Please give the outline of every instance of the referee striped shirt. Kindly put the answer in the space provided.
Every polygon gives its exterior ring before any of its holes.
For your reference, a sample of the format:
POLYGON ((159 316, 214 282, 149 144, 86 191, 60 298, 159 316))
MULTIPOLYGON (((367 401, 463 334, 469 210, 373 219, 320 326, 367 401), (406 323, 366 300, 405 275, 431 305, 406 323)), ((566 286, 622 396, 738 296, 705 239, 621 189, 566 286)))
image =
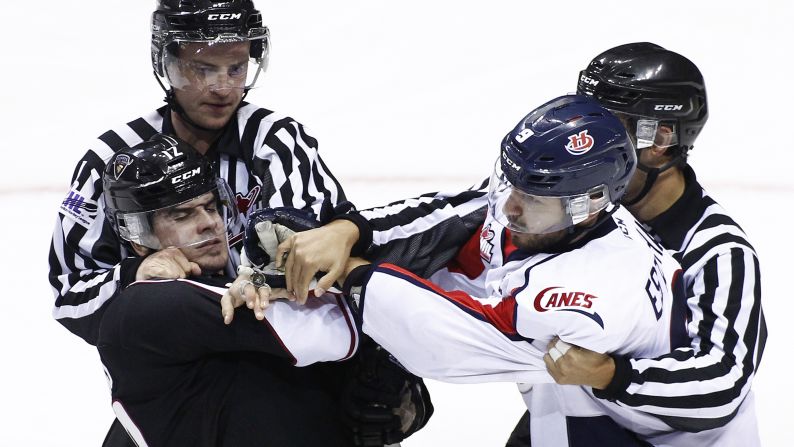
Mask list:
POLYGON ((695 432, 723 426, 731 420, 748 394, 763 353, 767 335, 766 325, 761 305, 761 283, 758 257, 742 229, 704 190, 697 181, 694 171, 688 165, 684 171, 686 182, 684 194, 671 208, 647 223, 652 232, 665 247, 676 252, 676 258, 682 264, 689 314, 688 332, 692 340, 690 347, 676 349, 670 354, 653 359, 616 359, 618 371, 625 371, 600 396, 656 415, 676 429, 695 432))
MULTIPOLYGON (((53 316, 68 329, 91 344, 95 344, 102 312, 121 284, 134 276, 141 261, 120 240, 105 219, 102 197, 102 177, 105 164, 116 151, 146 141, 157 133, 174 134, 169 107, 165 106, 149 114, 106 132, 93 142, 74 170, 71 186, 59 209, 49 254, 49 281, 55 296, 53 316)), ((316 141, 301 125, 290 117, 243 102, 235 115, 205 156, 213 158, 218 174, 226 180, 236 195, 237 205, 243 215, 262 207, 288 206, 311 210, 324 222, 334 215, 334 207, 345 200, 344 192, 318 154, 316 141)))

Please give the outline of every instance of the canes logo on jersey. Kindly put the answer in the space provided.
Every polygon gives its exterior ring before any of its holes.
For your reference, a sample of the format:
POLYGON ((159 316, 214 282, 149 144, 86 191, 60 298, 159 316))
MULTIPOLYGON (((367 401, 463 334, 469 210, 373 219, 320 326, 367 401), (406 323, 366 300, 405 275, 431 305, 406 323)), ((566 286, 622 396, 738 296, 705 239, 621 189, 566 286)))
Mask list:
POLYGON ((559 286, 553 286, 542 289, 536 296, 534 300, 534 306, 535 310, 541 313, 551 311, 566 311, 579 313, 586 316, 594 321, 604 329, 604 324, 602 319, 597 312, 589 312, 583 309, 591 309, 594 300, 598 297, 586 292, 572 290, 559 286))
POLYGON ((480 235, 480 254, 481 258, 487 262, 491 262, 494 247, 493 240, 495 236, 495 232, 491 229, 491 225, 490 223, 482 229, 480 235))
POLYGON ((576 134, 568 136, 569 142, 565 147, 568 152, 574 155, 581 155, 589 151, 593 147, 595 142, 593 137, 588 134, 588 128, 576 134))

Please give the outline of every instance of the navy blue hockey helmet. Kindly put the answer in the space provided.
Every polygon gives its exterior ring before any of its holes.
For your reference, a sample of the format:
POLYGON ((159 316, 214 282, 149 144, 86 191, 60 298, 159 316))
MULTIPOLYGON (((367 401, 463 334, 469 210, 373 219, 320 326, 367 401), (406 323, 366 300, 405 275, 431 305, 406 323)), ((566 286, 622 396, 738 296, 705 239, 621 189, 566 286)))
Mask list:
MULTIPOLYGON (((172 136, 157 134, 150 140, 129 148, 121 149, 113 155, 106 165, 103 177, 103 196, 106 217, 122 239, 156 250, 168 246, 182 247, 196 244, 225 235, 227 223, 237 222, 238 216, 233 194, 224 180, 218 177, 210 160, 197 152, 188 144, 172 136), (185 223, 196 216, 192 209, 185 205, 205 195, 203 207, 218 216, 219 226, 204 234, 174 234, 166 236, 157 230, 155 219, 164 223, 172 221, 185 223)), ((174 224, 172 228, 180 228, 185 226, 174 224)))
POLYGON ((517 232, 541 234, 560 230, 574 225, 617 202, 624 193, 636 165, 636 156, 634 147, 619 119, 593 99, 585 96, 567 95, 549 101, 528 114, 504 137, 491 181, 489 196, 489 203, 493 216, 507 227, 517 232))

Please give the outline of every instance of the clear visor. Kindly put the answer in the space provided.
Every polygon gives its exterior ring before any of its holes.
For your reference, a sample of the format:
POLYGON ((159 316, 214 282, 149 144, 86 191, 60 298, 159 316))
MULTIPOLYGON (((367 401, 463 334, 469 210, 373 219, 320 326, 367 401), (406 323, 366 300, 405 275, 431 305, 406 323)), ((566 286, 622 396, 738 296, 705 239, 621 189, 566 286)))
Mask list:
POLYGON ((266 69, 268 40, 266 35, 249 39, 223 35, 211 41, 201 40, 173 39, 166 47, 163 62, 167 82, 175 89, 195 91, 213 91, 233 89, 246 90, 253 88, 261 72, 266 69), (263 45, 262 57, 255 58, 251 57, 251 45, 263 45))
POLYGON ((232 192, 224 180, 219 179, 217 185, 212 190, 193 199, 171 206, 147 212, 121 214, 118 218, 119 232, 122 238, 153 250, 158 250, 170 247, 182 248, 214 244, 220 242, 227 244, 227 227, 233 227, 240 219, 232 192))
POLYGON ((545 234, 562 230, 577 224, 587 219, 590 215, 606 208, 610 203, 608 191, 605 185, 598 186, 583 194, 564 196, 542 196, 526 193, 513 186, 502 171, 500 160, 497 160, 493 174, 490 180, 488 201, 490 214, 502 225, 514 232, 533 234, 545 234))
POLYGON ((677 145, 678 141, 675 123, 671 121, 664 121, 651 117, 628 114, 622 112, 612 111, 613 114, 620 119, 635 144, 636 149, 644 149, 653 146, 665 148, 677 145))

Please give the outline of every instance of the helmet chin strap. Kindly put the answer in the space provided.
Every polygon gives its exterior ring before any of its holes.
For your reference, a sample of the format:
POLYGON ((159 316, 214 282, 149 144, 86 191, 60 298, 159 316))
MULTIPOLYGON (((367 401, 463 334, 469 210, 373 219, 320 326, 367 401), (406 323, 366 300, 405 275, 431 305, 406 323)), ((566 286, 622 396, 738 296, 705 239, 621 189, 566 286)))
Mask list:
MULTIPOLYGON (((172 88, 168 89, 162 82, 156 72, 153 73, 159 85, 166 95, 164 101, 169 105, 172 110, 178 114, 181 119, 192 127, 205 132, 218 132, 218 129, 211 129, 197 123, 189 117, 182 106, 176 100, 174 91, 172 88)), ((250 91, 246 88, 240 100, 240 105, 250 91)))
POLYGON ((646 178, 642 189, 632 200, 621 200, 621 203, 625 206, 630 206, 634 205, 646 197, 660 174, 674 166, 679 165, 684 159, 680 154, 664 165, 657 168, 653 168, 639 162, 640 156, 640 150, 637 150, 637 158, 638 162, 637 169, 646 173, 646 178))

